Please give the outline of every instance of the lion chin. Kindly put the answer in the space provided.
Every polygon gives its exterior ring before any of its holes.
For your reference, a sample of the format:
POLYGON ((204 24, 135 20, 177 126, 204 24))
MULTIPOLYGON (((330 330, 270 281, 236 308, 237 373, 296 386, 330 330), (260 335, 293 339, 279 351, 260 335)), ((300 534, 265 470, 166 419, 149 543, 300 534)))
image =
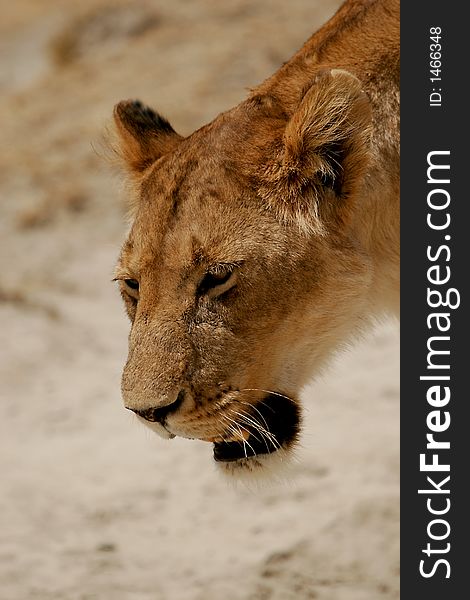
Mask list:
POLYGON ((283 447, 273 452, 235 460, 229 462, 215 461, 215 465, 218 472, 225 477, 235 482, 240 482, 246 484, 250 487, 254 485, 256 487, 267 483, 271 484, 276 482, 285 480, 289 478, 290 471, 295 463, 295 443, 288 447, 283 447))

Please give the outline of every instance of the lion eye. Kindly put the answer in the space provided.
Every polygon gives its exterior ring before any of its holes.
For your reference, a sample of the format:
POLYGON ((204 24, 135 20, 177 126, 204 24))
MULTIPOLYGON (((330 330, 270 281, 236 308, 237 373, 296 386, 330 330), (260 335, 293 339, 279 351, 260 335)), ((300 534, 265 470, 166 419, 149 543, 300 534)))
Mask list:
POLYGON ((235 271, 231 268, 218 271, 210 271, 206 273, 200 282, 197 290, 199 295, 208 294, 212 296, 220 295, 235 285, 235 271))
POLYGON ((124 281, 127 286, 131 289, 136 291, 139 290, 139 283, 137 280, 133 279, 125 279, 124 281))

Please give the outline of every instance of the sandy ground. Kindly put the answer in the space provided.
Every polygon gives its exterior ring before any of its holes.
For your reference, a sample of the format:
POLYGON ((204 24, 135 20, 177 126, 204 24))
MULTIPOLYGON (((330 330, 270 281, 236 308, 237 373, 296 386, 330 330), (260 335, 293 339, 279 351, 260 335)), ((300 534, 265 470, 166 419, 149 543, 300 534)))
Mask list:
POLYGON ((299 457, 289 481, 254 491, 231 487, 215 472, 209 444, 179 440, 167 442, 152 436, 122 408, 119 390, 120 369, 125 358, 128 325, 116 290, 109 280, 125 229, 124 203, 117 174, 100 156, 100 137, 116 101, 137 96, 159 108, 182 134, 188 133, 244 97, 247 89, 271 73, 336 9, 337 1, 290 0, 252 1, 105 2, 101 0, 19 0, 3 3, 0 27, 0 247, 1 251, 0 308, 2 337, 0 427, 1 504, 0 509, 0 600, 307 600, 373 600, 398 598, 398 483, 399 479, 398 324, 386 323, 336 359, 327 373, 305 390, 306 424, 299 457))

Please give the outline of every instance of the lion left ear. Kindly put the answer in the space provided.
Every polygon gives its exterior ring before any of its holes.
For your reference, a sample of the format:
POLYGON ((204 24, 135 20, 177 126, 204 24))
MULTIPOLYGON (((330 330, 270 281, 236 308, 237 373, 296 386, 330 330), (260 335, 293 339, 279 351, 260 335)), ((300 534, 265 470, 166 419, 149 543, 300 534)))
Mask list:
POLYGON ((371 106, 368 98, 362 90, 360 81, 350 73, 342 70, 326 70, 319 73, 303 97, 299 106, 285 127, 282 143, 282 149, 275 163, 270 165, 265 173, 264 182, 260 191, 265 199, 284 221, 291 222, 298 219, 302 228, 310 231, 321 230, 322 201, 330 191, 336 195, 335 203, 337 207, 354 194, 363 177, 368 164, 371 127, 371 106))
POLYGON ((117 104, 114 109, 114 119, 119 140, 117 151, 132 174, 139 174, 163 155, 171 151, 183 138, 176 133, 168 121, 150 108, 137 100, 127 100, 117 104))

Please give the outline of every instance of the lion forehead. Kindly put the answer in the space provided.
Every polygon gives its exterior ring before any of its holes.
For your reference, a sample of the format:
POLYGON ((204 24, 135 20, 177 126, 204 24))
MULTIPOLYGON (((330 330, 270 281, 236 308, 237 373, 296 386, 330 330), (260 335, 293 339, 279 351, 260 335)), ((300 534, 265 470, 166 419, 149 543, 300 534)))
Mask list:
POLYGON ((185 268, 203 263, 238 262, 261 255, 266 252, 272 242, 272 251, 286 243, 286 232, 270 214, 259 210, 258 203, 248 189, 238 185, 219 172, 198 176, 192 172, 176 186, 174 179, 165 182, 165 172, 156 172, 143 184, 139 205, 122 256, 136 264, 151 265, 164 261, 172 268, 185 268))

